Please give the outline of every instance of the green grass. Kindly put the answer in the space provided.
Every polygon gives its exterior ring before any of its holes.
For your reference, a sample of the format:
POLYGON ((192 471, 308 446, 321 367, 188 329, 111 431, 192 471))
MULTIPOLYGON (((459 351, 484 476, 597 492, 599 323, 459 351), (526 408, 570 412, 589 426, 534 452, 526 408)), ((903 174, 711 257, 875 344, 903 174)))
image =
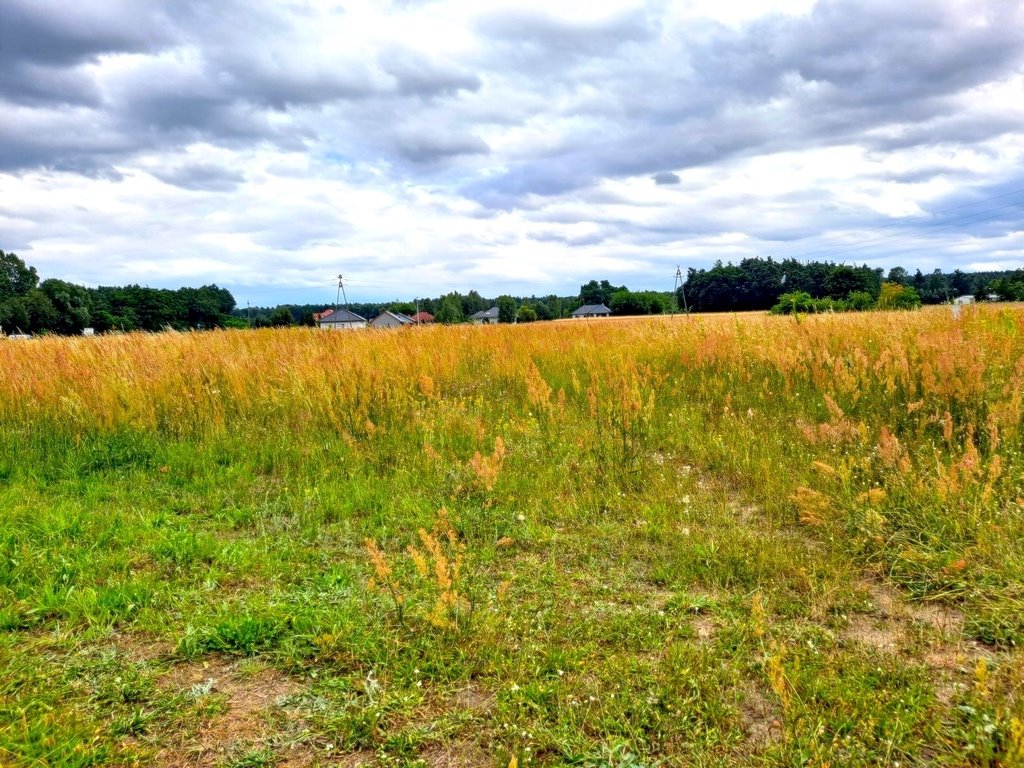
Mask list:
POLYGON ((768 365, 682 364, 668 340, 623 337, 603 371, 625 370, 621 383, 605 381, 596 405, 587 402, 588 362, 626 329, 597 345, 557 349, 558 338, 518 337, 552 391, 566 390, 564 405, 547 410, 527 398, 483 333, 474 369, 486 385, 473 386, 461 368, 440 381, 445 398, 404 398, 367 388, 361 417, 295 430, 288 385, 267 394, 257 417, 210 431, 144 429, 125 424, 73 434, 63 425, 8 417, 0 482, 0 763, 22 766, 438 764, 624 766, 1018 765, 1024 759, 1021 555, 1013 546, 1020 529, 1018 439, 1000 448, 1006 472, 994 498, 983 482, 940 500, 925 459, 948 462, 939 424, 906 413, 906 400, 881 390, 871 414, 845 403, 850 418, 888 425, 913 449, 914 470, 897 478, 878 465, 876 441, 824 447, 799 440, 798 417, 821 424, 832 418, 812 377, 788 381, 768 365), (406 552, 443 508, 456 534, 447 551, 465 546, 452 614, 435 612, 441 590, 433 573, 421 575, 406 552), (827 520, 801 526, 791 496, 802 485, 829 498, 827 520), (366 554, 366 538, 384 552, 401 597, 401 616, 366 554), (491 455, 499 435, 509 449, 492 482, 471 468, 474 454, 491 455), (888 491, 876 511, 858 498, 877 483, 888 491))

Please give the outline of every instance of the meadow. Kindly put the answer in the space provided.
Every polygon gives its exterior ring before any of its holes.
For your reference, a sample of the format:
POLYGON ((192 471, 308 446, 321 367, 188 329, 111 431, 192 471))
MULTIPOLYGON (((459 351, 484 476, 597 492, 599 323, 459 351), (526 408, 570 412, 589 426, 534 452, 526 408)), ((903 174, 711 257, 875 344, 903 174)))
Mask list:
POLYGON ((1020 766, 1024 755, 1024 310, 1008 305, 893 313, 772 317, 756 314, 481 327, 423 327, 401 332, 330 333, 299 329, 43 339, 0 345, 0 763, 15 766, 615 766, 1020 766))

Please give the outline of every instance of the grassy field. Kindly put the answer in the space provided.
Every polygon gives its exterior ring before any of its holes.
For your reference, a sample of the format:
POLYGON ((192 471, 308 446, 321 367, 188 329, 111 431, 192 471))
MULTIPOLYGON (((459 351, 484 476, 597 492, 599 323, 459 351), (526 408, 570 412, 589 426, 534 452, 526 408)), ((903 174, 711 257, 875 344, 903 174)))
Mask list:
POLYGON ((947 310, 803 317, 731 316, 331 334, 300 330, 118 336, 0 343, 0 765, 312 766, 325 765, 825 766, 1024 765, 1024 316, 1017 307, 967 307, 957 319, 947 310))

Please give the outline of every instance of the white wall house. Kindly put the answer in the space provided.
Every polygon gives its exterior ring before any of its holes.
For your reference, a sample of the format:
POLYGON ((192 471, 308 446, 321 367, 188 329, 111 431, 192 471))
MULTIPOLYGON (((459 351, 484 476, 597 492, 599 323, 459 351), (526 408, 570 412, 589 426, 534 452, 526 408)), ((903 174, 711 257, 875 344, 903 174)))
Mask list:
POLYGON ((323 313, 318 320, 318 328, 325 330, 344 330, 365 329, 367 326, 367 319, 345 309, 339 309, 323 313))
POLYGON ((416 324, 411 318, 403 314, 389 311, 383 311, 369 323, 371 327, 382 329, 403 327, 416 324))
POLYGON ((586 318, 602 318, 611 316, 611 310, 603 304, 597 305, 585 305, 572 312, 570 316, 575 319, 586 318))
POLYGON ((499 321, 499 310, 496 306, 489 309, 477 312, 470 316, 470 322, 477 325, 488 324, 497 324, 499 321))

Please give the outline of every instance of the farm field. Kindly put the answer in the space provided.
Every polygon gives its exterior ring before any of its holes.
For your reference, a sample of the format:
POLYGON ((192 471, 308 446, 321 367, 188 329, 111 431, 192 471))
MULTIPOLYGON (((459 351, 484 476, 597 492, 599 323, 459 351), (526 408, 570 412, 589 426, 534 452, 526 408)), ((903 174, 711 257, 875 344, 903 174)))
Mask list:
POLYGON ((279 330, 43 339, 0 346, 0 764, 20 766, 616 766, 1019 766, 1024 757, 1024 310, 1008 305, 886 313, 793 317, 738 315, 355 333, 279 330))

